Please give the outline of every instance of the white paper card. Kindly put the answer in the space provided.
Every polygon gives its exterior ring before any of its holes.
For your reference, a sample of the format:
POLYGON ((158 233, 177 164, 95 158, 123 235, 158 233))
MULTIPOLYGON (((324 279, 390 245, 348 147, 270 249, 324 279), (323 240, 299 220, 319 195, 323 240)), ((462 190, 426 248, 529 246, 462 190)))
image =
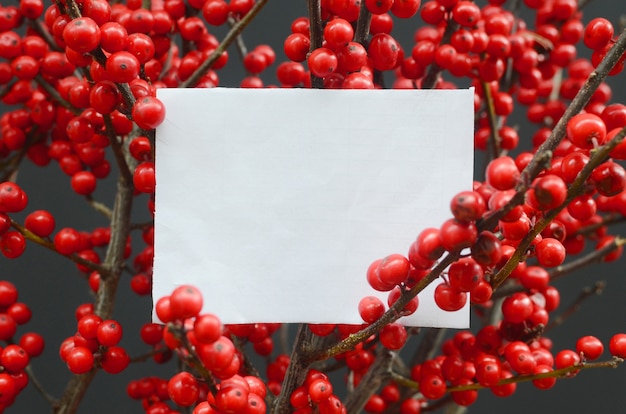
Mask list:
MULTIPOLYGON (((392 253, 405 254, 423 227, 438 227, 451 216, 448 203, 457 192, 471 189, 473 176, 473 90, 365 90, 243 89, 158 89, 158 97, 166 106, 166 119, 156 132, 156 179, 155 248, 153 298, 161 298, 183 283, 200 287, 204 296, 204 311, 217 314, 224 323, 291 322, 361 324, 357 308, 360 298, 369 295, 388 296, 373 290, 366 281, 366 271, 371 262, 392 253)), ((420 294, 420 307, 414 315, 401 319, 405 325, 465 328, 469 326, 469 306, 452 313, 440 310, 433 301, 434 284, 420 294)))

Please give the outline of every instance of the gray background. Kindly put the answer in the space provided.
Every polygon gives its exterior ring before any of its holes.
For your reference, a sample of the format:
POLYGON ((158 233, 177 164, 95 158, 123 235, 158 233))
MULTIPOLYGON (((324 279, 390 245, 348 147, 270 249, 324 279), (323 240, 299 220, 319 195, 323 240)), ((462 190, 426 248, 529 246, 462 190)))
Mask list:
MULTIPOLYGON (((71 263, 40 247, 29 244, 24 255, 16 260, 1 259, 0 278, 12 281, 19 287, 21 301, 28 303, 34 313, 30 323, 20 328, 19 332, 36 331, 46 338, 46 351, 32 362, 33 369, 47 390, 59 397, 70 374, 58 356, 58 345, 75 332, 74 309, 80 304, 91 300, 88 286, 71 263)), ((491 396, 488 391, 480 392, 478 402, 469 410, 474 413, 506 411, 511 414, 531 411, 538 413, 571 412, 622 412, 626 402, 626 366, 616 370, 589 370, 581 373, 576 379, 559 381, 552 391, 539 391, 529 384, 520 384, 515 395, 504 400, 491 396)), ((549 334, 556 350, 573 347, 578 336, 589 334, 596 335, 606 343, 615 332, 626 331, 626 281, 623 263, 597 266, 564 279, 557 284, 562 293, 562 309, 585 287, 600 279, 607 281, 607 288, 603 296, 589 300, 583 306, 583 311, 549 334)), ((56 164, 42 169, 25 162, 17 181, 29 194, 28 212, 38 209, 47 209, 55 214, 58 229, 67 226, 88 231, 107 222, 86 205, 85 201, 71 191, 69 181, 56 164)), ((129 380, 152 375, 167 377, 175 371, 171 364, 155 368, 152 362, 134 364, 121 375, 98 374, 87 394, 79 413, 103 413, 115 410, 119 413, 141 413, 141 403, 129 400, 124 390, 129 380)), ((283 60, 282 41, 289 33, 289 24, 296 17, 307 14, 305 1, 271 1, 243 35, 250 50, 259 43, 268 43, 276 49, 279 62, 283 60)), ((148 351, 139 338, 139 327, 150 319, 151 298, 138 298, 129 290, 130 275, 125 275, 120 286, 115 315, 123 323, 125 334, 122 343, 133 357, 148 351)), ((30 385, 18 398, 16 403, 8 412, 35 413, 51 411, 44 399, 30 385)), ((623 1, 595 0, 585 10, 584 23, 597 16, 607 16, 616 24, 617 16, 626 10, 623 1)), ((223 86, 237 86, 243 75, 235 50, 231 50, 231 63, 218 73, 223 86)), ((418 17, 408 21, 396 22, 394 33, 408 52, 414 29, 422 24, 418 17)), ((113 199, 113 180, 109 179, 106 184, 100 182, 95 197, 111 206, 113 199)), ((609 81, 613 88, 613 102, 626 102, 626 93, 623 75, 609 81)), ((146 197, 136 199, 136 221, 145 220, 147 216, 146 197)), ((272 82, 276 63, 269 71, 268 81, 272 82)), ((143 244, 136 241, 134 254, 143 244)), ((140 234, 135 233, 133 238, 140 240, 140 234)), ((215 34, 222 36, 223 30, 218 30, 215 34)), ((483 165, 477 157, 477 166, 483 165)))

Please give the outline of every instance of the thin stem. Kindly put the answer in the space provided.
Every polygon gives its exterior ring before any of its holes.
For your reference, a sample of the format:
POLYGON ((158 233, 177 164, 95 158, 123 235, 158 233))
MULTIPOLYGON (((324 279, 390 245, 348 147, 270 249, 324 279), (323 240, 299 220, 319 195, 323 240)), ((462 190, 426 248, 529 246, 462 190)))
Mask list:
POLYGON ((573 235, 580 235, 587 236, 595 232, 601 228, 608 225, 622 223, 626 221, 626 217, 620 214, 612 214, 602 218, 602 221, 581 227, 574 232, 573 235))
POLYGON ((248 13, 233 26, 222 41, 212 53, 196 70, 186 81, 180 84, 180 88, 185 88, 194 87, 198 82, 208 71, 214 64, 217 60, 245 28, 256 16, 269 0, 258 0, 248 13))
POLYGON ((54 397, 45 390, 43 386, 34 373, 31 365, 29 364, 25 369, 26 373, 28 374, 29 382, 32 383, 36 390, 46 399, 49 404, 53 405, 56 401, 55 397, 54 397))
POLYGON ((106 267, 87 260, 81 257, 76 254, 66 255, 59 253, 53 243, 49 240, 38 236, 16 222, 11 218, 11 227, 23 235, 26 240, 33 242, 69 259, 75 263, 86 267, 91 270, 99 272, 102 276, 108 274, 108 270, 106 267))
POLYGON ((361 379, 356 388, 348 395, 344 401, 344 405, 348 414, 354 414, 362 412, 363 408, 372 395, 380 388, 383 383, 387 381, 391 374, 391 368, 394 360, 397 354, 381 346, 378 350, 375 361, 369 368, 367 372, 361 379))
POLYGON ((354 41, 359 43, 367 48, 370 27, 372 16, 369 10, 366 5, 366 1, 362 1, 360 7, 359 15, 354 36, 354 41))
POLYGON ((410 366, 418 365, 431 358, 434 352, 443 339, 447 330, 443 328, 426 328, 419 345, 416 350, 410 362, 410 366))
POLYGON ((308 369, 312 361, 307 360, 303 357, 319 347, 323 343, 325 339, 315 335, 308 328, 307 324, 300 324, 298 330, 293 347, 290 359, 290 363, 287 369, 280 393, 277 397, 271 409, 272 414, 285 414, 290 412, 290 405, 289 400, 292 393, 295 389, 303 383, 308 369))
POLYGON ((85 197, 87 201, 92 207, 96 211, 104 216, 110 220, 112 215, 112 213, 111 209, 104 204, 93 199, 94 198, 90 195, 89 195, 85 197))
POLYGON ((591 297, 601 295, 606 287, 606 283, 603 281, 597 281, 593 287, 585 287, 579 295, 567 309, 561 314, 550 322, 545 329, 546 331, 554 328, 562 324, 570 317, 577 312, 585 301, 591 297))
MULTIPOLYGON (((247 48, 244 41, 243 37, 240 33, 236 38, 236 43, 235 41, 237 51, 242 61, 243 61, 248 52, 247 48)), ((227 21, 229 25, 231 28, 235 25, 237 21, 232 17, 229 17, 227 21)))
POLYGON ((39 86, 41 86, 44 90, 50 97, 52 99, 60 105, 72 112, 74 115, 78 115, 82 112, 73 106, 68 102, 61 97, 57 90, 48 83, 41 75, 36 75, 35 80, 39 86))
POLYGON ((500 139, 498 133, 497 117, 495 111, 495 106, 489 83, 482 81, 481 84, 483 92, 486 110, 489 122, 490 130, 490 134, 488 146, 490 150, 490 159, 499 158, 501 150, 500 139))
POLYGON ((125 181, 128 185, 132 185, 133 181, 133 176, 125 158, 121 143, 120 143, 116 134, 115 133, 112 121, 110 115, 104 115, 103 118, 104 118, 105 130, 108 138, 118 167, 121 175, 125 181))
MULTIPOLYGON (((567 377, 574 372, 581 371, 586 369, 609 368, 616 368, 625 361, 622 358, 614 357, 608 361, 594 362, 582 362, 578 364, 544 373, 529 375, 520 375, 514 376, 500 380, 496 386, 500 386, 515 383, 519 383, 550 378, 562 378, 567 377)), ((400 376, 396 373, 392 373, 392 378, 395 382, 404 386, 419 389, 419 383, 405 377, 400 376)), ((463 385, 447 388, 448 393, 460 391, 479 390, 487 387, 477 383, 463 385)))
POLYGON ((601 248, 593 251, 577 259, 562 265, 560 265, 553 269, 549 272, 551 281, 564 276, 574 271, 582 268, 594 263, 601 262, 605 256, 614 251, 625 244, 626 244, 626 239, 616 236, 614 240, 601 248))
POLYGON ((30 27, 46 41, 51 50, 58 51, 63 50, 58 46, 56 42, 50 33, 47 29, 43 24, 41 20, 35 19, 28 19, 28 23, 30 27))
MULTIPOLYGON (((431 89, 435 87, 439 79, 439 76, 442 70, 440 66, 433 62, 429 67, 427 72, 422 82, 421 87, 423 89, 431 89)), ((459 28, 459 24, 452 20, 448 20, 446 26, 440 45, 447 44, 449 43, 452 36, 459 28)))
MULTIPOLYGON (((307 0, 310 32, 310 53, 319 48, 322 47, 323 39, 323 23, 321 17, 321 9, 320 0, 307 0)), ((319 89, 323 88, 323 79, 316 76, 311 72, 310 76, 312 88, 319 89)))

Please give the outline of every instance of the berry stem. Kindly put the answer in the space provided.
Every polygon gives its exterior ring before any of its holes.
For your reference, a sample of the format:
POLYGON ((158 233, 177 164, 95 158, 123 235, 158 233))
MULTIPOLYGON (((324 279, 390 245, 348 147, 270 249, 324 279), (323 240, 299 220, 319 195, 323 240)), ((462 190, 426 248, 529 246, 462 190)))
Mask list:
POLYGON ((25 370, 29 377, 29 382, 31 382, 35 388, 43 397, 43 398, 47 400, 50 405, 54 404, 56 400, 53 396, 46 391, 41 383, 34 373, 31 365, 29 364, 25 369, 25 370))
MULTIPOLYGON (((11 220, 11 227, 13 228, 23 235, 25 239, 35 243, 61 255, 62 254, 57 251, 54 245, 51 241, 40 237, 30 231, 12 219, 11 220)), ((103 275, 108 274, 108 269, 103 266, 84 259, 76 254, 69 255, 62 255, 63 256, 68 258, 78 264, 86 267, 103 275)))
POLYGON ((306 376, 307 370, 313 361, 305 356, 312 354, 314 350, 319 349, 324 342, 325 338, 314 335, 308 328, 307 324, 300 324, 294 342, 290 358, 290 362, 279 394, 273 403, 271 411, 274 414, 279 414, 291 412, 289 399, 293 391, 302 384, 306 376))
MULTIPOLYGON (((248 50, 244 41, 243 37, 240 33, 236 38, 235 45, 236 45, 236 49, 239 55, 242 62, 247 54, 248 50)), ((232 27, 238 22, 232 17, 228 17, 227 21, 232 30, 232 27)), ((250 75, 249 71, 247 74, 250 75)))
POLYGON ((110 220, 112 213, 111 209, 104 204, 98 201, 94 200, 92 196, 88 195, 84 197, 90 205, 91 205, 94 210, 100 213, 110 220))
POLYGON ((562 314, 555 318, 546 326, 545 331, 547 331, 561 325, 570 317, 577 312, 586 300, 594 296, 598 296, 602 294, 606 286, 606 282, 602 281, 597 281, 592 288, 588 286, 583 289, 579 295, 562 314))
POLYGON ((626 243, 626 239, 620 237, 616 237, 611 242, 599 249, 593 251, 577 259, 562 265, 558 266, 549 272, 551 281, 555 280, 568 274, 574 271, 582 268, 594 263, 601 262, 604 257, 626 243))
POLYGON ((39 74, 35 78, 36 83, 43 88, 45 92, 49 95, 49 97, 62 106, 70 111, 75 115, 80 115, 81 111, 73 106, 71 104, 61 97, 57 90, 44 79, 39 74))
MULTIPOLYGON (((561 378, 569 376, 572 372, 580 371, 585 369, 608 368, 616 368, 625 361, 622 358, 614 357, 608 361, 594 362, 584 362, 567 367, 543 373, 531 375, 519 375, 500 380, 496 386, 507 385, 507 384, 527 382, 541 379, 552 378, 561 378)), ((392 373, 392 379, 400 385, 419 390, 419 383, 396 373, 392 373)), ((461 391, 478 390, 486 388, 486 387, 478 383, 463 385, 447 388, 448 393, 461 391)))
POLYGON ((258 0, 248 13, 244 16, 231 28, 222 41, 212 53, 194 72, 188 79, 180 84, 180 88, 187 88, 194 87, 198 82, 208 71, 214 64, 217 60, 247 26, 256 16, 269 0, 258 0))
POLYGON ((424 331, 422 337, 421 341, 409 363, 412 366, 421 364, 425 361, 433 357, 434 352, 436 351, 443 340, 447 331, 445 328, 420 328, 424 331))
POLYGON ((180 361, 192 368, 200 375, 208 387, 210 392, 214 395, 217 395, 218 389, 213 374, 207 369, 197 355, 193 347, 189 342, 185 330, 181 325, 169 324, 170 330, 182 344, 186 352, 184 355, 180 355, 180 361))
POLYGON ((360 7, 359 16, 357 21, 356 30, 354 36, 354 41, 359 43, 367 48, 370 27, 372 16, 370 12, 367 8, 365 1, 362 1, 360 7))
MULTIPOLYGON (((442 70, 440 66, 433 62, 429 67, 427 72, 422 82, 421 87, 423 89, 433 89, 439 80, 439 76, 442 70)), ((459 24, 454 21, 450 19, 447 22, 445 30, 442 38, 439 45, 443 45, 449 43, 452 36, 459 28, 459 24)))
POLYGON ((46 41, 51 50, 57 51, 61 51, 61 50, 54 40, 50 33, 40 20, 36 19, 28 19, 28 23, 30 27, 46 41))
MULTIPOLYGON (((123 148, 114 130, 113 124, 110 115, 104 115, 103 117, 105 126, 105 130, 114 155, 121 177, 128 185, 132 187, 133 177, 130 166, 128 164, 127 157, 125 157, 123 148)), ((127 140, 128 143, 131 140, 127 140)))
POLYGON ((357 413, 362 412, 363 408, 372 395, 374 395, 384 382, 388 380, 391 375, 393 363, 397 354, 381 346, 377 351, 375 360, 354 390, 348 395, 344 401, 344 405, 348 414, 357 413))
POLYGON ((493 98, 489 84, 483 80, 481 84, 483 92, 486 110, 489 122, 490 132, 488 146, 490 150, 490 155, 489 159, 494 159, 499 157, 501 153, 500 139, 498 135, 498 125, 493 98))
POLYGON ((626 217, 618 214, 611 214, 606 216, 605 216, 601 222, 591 224, 582 227, 577 230, 573 235, 580 235, 587 236, 592 233, 605 226, 609 226, 609 225, 622 223, 626 221, 626 217))
MULTIPOLYGON (((323 42, 323 23, 321 17, 321 7, 320 0, 307 0, 309 20, 310 36, 310 46, 309 53, 321 47, 323 42)), ((320 89, 323 88, 323 79, 311 73, 310 75, 312 88, 320 89)))

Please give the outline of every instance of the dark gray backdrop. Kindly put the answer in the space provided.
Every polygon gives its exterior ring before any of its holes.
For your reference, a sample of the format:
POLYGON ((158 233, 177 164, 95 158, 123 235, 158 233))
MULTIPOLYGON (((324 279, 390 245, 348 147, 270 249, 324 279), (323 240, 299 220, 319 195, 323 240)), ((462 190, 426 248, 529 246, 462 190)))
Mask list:
MULTIPOLYGON (((1 259, 0 278, 12 281, 20 289, 20 300, 25 302, 33 309, 33 319, 19 331, 37 331, 46 337, 47 344, 44 354, 32 362, 34 371, 47 390, 58 397, 70 375, 58 356, 59 343, 75 332, 74 311, 77 305, 91 300, 88 287, 72 264, 40 247, 29 245, 24 255, 16 260, 1 259)), ((506 412, 519 413, 592 412, 596 413, 623 412, 626 404, 626 366, 615 370, 587 370, 574 379, 559 381, 552 391, 539 391, 529 384, 521 384, 513 397, 502 400, 492 396, 487 390, 480 393, 478 401, 469 411, 476 413, 506 412)), ((562 291, 562 308, 570 302, 582 288, 602 279, 607 281, 607 288, 603 296, 589 300, 583 306, 582 312, 551 333, 555 349, 572 348, 577 338, 584 334, 596 335, 607 343, 613 333, 626 330, 626 279, 622 262, 616 264, 599 266, 567 278, 558 284, 562 291)), ((56 214, 57 228, 72 226, 80 230, 88 230, 107 224, 98 214, 89 208, 83 199, 72 192, 68 180, 56 164, 42 170, 25 163, 17 181, 28 192, 30 199, 27 211, 45 208, 56 214)), ((129 380, 151 375, 169 376, 174 371, 170 365, 156 368, 149 362, 132 365, 124 374, 114 376, 103 373, 98 374, 79 411, 83 413, 102 413, 114 410, 119 414, 141 412, 140 402, 129 401, 124 389, 129 380)), ((271 0, 243 35, 250 49, 263 42, 275 47, 279 62, 283 60, 282 41, 289 33, 289 24, 296 17, 307 14, 305 1, 271 0)), ((122 281, 115 313, 124 326, 125 335, 122 342, 132 357, 147 351, 139 339, 138 328, 150 319, 151 298, 137 298, 129 289, 130 276, 126 276, 122 281)), ((24 413, 43 413, 51 411, 44 399, 30 386, 18 398, 16 404, 7 412, 24 413)), ((595 0, 585 10, 584 23, 597 16, 607 16, 616 24, 618 15, 626 11, 623 1, 595 0)), ((231 49, 231 64, 219 72, 222 85, 236 87, 243 76, 236 53, 231 49)), ((394 33, 406 49, 410 51, 410 40, 416 27, 421 24, 418 17, 397 23, 394 33)), ((613 102, 626 102, 623 76, 610 81, 613 88, 613 102)), ((100 184, 95 197, 112 206, 112 179, 107 185, 100 184)), ((147 212, 145 196, 136 200, 137 220, 145 220, 147 212)), ((267 79, 273 82, 274 64, 267 79)))

